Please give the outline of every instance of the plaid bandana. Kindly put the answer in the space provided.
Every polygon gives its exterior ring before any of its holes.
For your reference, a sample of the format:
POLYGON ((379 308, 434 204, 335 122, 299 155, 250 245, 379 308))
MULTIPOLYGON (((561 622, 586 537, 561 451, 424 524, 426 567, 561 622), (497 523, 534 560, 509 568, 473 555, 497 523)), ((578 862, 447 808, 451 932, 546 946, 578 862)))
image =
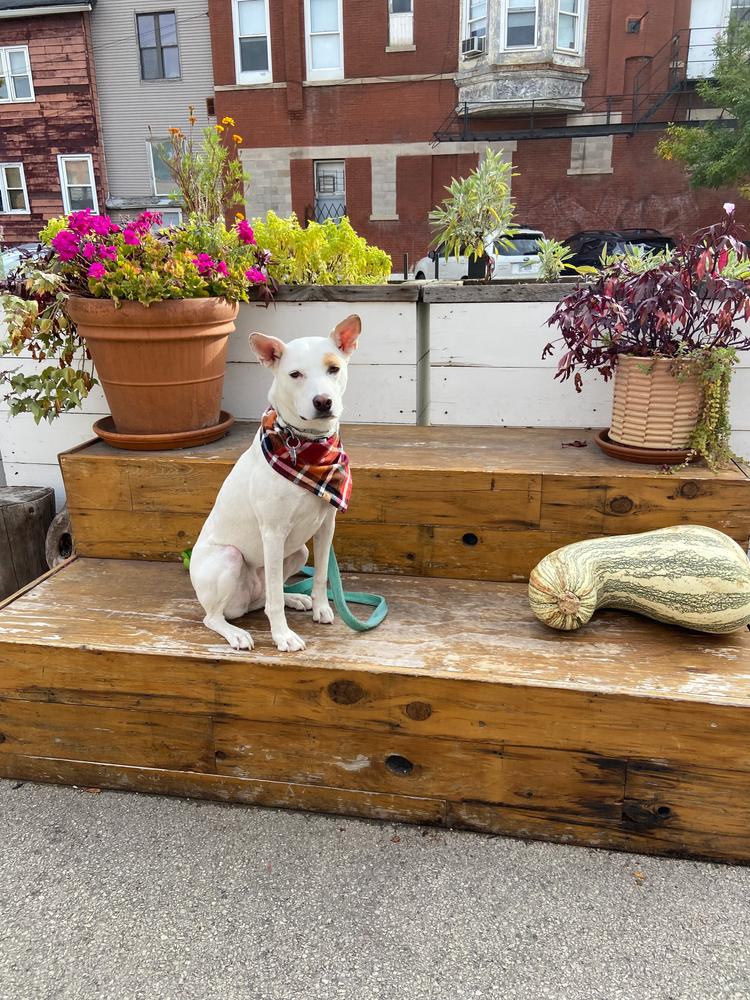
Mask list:
POLYGON ((269 408, 261 418, 260 441, 264 456, 273 469, 290 481, 314 494, 343 512, 347 510, 352 489, 352 481, 348 457, 342 448, 338 433, 322 439, 299 438, 292 429, 281 424, 274 408, 269 408))

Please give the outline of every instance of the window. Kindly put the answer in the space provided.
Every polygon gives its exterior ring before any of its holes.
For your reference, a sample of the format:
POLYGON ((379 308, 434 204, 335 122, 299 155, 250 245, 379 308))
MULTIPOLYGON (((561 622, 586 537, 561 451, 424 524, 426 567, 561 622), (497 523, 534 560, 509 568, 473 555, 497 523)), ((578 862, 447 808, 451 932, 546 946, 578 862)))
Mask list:
POLYGON ((35 97, 28 50, 27 46, 0 48, 0 103, 13 102, 34 101, 35 97))
POLYGON ((181 209, 165 209, 163 210, 159 210, 162 217, 162 222, 161 229, 172 227, 180 226, 183 220, 181 209))
POLYGON ((305 0, 307 69, 308 80, 343 79, 342 13, 341 0, 305 0))
POLYGON ((389 46, 393 48, 413 46, 413 0, 388 0, 389 12, 389 46))
POLYGON ((0 165, 0 214, 26 214, 30 212, 26 187, 24 169, 22 163, 5 163, 0 165))
POLYGON ((487 33, 487 0, 467 0, 467 13, 466 38, 486 37, 487 33))
POLYGON ((235 52, 236 78, 239 83, 258 83, 272 81, 269 27, 269 15, 268 0, 233 0, 233 18, 235 38, 235 52))
POLYGON ((730 15, 730 20, 742 22, 750 21, 750 0, 731 0, 730 15))
POLYGON ((534 47, 536 43, 537 0, 507 0, 506 48, 521 47, 534 47))
POLYGON ((178 79, 180 75, 179 53, 177 37, 176 15, 174 11, 169 11, 136 15, 140 55, 141 77, 144 80, 171 79, 178 79))
POLYGON ((314 165, 315 171, 315 222, 323 222, 330 218, 337 222, 346 214, 345 165, 344 160, 330 160, 328 161, 316 161, 314 165))
POLYGON ((173 153, 172 144, 167 139, 149 141, 148 146, 153 186, 153 193, 157 195, 172 194, 178 189, 168 163, 173 153))
POLYGON ((580 50, 581 46, 580 30, 581 22, 581 0, 559 0, 556 45, 557 49, 576 52, 580 50))
POLYGON ((98 204, 95 187, 92 156, 88 154, 80 155, 58 155, 58 163, 64 210, 66 214, 71 212, 90 208, 93 212, 98 213, 98 204))

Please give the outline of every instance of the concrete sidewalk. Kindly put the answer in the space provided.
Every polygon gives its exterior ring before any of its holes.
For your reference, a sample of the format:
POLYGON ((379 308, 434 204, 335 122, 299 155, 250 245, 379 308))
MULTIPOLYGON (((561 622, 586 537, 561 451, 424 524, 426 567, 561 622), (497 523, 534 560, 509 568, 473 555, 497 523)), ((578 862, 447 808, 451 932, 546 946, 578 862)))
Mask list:
POLYGON ((750 1000, 750 869, 655 859, 421 828, 153 797, 0 781, 0 999, 10 1000, 424 1000, 750 1000))

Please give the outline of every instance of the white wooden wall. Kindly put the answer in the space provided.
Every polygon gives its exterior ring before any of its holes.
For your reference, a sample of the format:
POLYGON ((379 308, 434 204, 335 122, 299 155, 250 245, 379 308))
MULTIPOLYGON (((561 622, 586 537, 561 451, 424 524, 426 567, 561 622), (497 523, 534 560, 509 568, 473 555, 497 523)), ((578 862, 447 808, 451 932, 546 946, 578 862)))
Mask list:
MULTIPOLYGON (((576 393, 571 382, 559 384, 553 380, 555 359, 540 360, 543 347, 555 334, 544 324, 554 307, 552 302, 436 303, 430 304, 430 420, 434 424, 599 427, 609 424, 612 388, 596 376, 586 377, 583 394, 576 393)), ((279 302, 275 307, 243 306, 230 344, 223 406, 240 419, 257 418, 265 407, 270 374, 253 360, 246 337, 255 330, 287 340, 306 335, 326 335, 338 321, 355 309, 363 319, 363 334, 351 365, 344 420, 355 422, 416 423, 417 380, 416 304, 407 302, 338 303, 332 302, 279 302)), ((56 489, 59 506, 64 501, 57 454, 91 438, 91 424, 108 410, 101 388, 94 389, 83 411, 65 415, 52 424, 36 426, 29 415, 8 419, 7 405, 0 399, 0 453, 9 485, 50 485, 56 489)), ((750 457, 750 357, 735 372, 732 395, 733 444, 739 453, 750 457)), ((0 358, 3 368, 33 365, 29 359, 0 358)))
MULTIPOLYGON (((542 362, 541 355, 545 345, 557 336, 557 331, 546 326, 546 321, 555 308, 552 302, 434 303, 430 305, 430 366, 431 422, 437 424, 524 426, 603 427, 609 424, 613 383, 606 383, 597 374, 585 375, 582 394, 576 393, 572 380, 560 384, 553 377, 560 350, 542 362)), ((750 457, 750 357, 746 357, 735 372, 732 389, 731 406, 734 449, 750 457)))

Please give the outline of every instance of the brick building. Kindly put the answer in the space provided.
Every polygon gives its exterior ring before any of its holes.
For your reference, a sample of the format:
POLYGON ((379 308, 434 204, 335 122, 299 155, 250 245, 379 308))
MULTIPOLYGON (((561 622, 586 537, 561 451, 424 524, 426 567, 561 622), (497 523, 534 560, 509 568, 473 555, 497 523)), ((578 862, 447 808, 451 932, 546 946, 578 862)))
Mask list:
POLYGON ((75 3, 68 0, 0 0, 0 241, 10 245, 34 240, 47 219, 73 209, 102 207, 106 181, 102 151, 89 19, 96 0, 75 3))
POLYGON ((444 195, 444 184, 472 169, 488 144, 503 150, 518 172, 512 185, 520 219, 561 238, 580 228, 650 226, 675 234, 716 218, 730 192, 691 192, 681 167, 658 160, 652 152, 666 121, 712 117, 715 111, 698 106, 694 80, 710 74, 713 39, 732 14, 743 11, 749 0, 510 0, 208 0, 217 117, 232 116, 245 140, 244 161, 252 177, 247 197, 249 214, 295 211, 300 218, 335 217, 345 209, 357 230, 395 255, 422 256, 430 241, 427 213, 444 195))

